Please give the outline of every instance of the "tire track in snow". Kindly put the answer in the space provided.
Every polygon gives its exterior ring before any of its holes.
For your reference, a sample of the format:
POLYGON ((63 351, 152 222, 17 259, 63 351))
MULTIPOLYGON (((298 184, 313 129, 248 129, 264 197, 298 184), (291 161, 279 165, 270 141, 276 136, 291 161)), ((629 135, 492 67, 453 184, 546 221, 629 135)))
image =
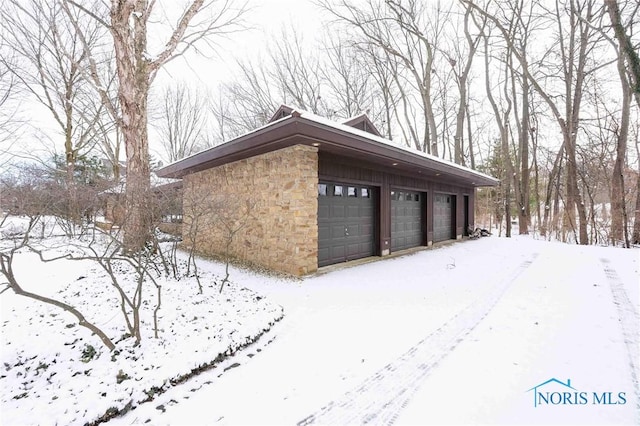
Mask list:
POLYGON ((640 319, 636 306, 631 301, 622 281, 619 277, 615 269, 609 266, 609 260, 605 258, 600 258, 611 291, 618 315, 619 322, 627 351, 636 401, 636 420, 640 420, 640 391, 639 376, 640 345, 639 341, 640 337, 640 327, 638 326, 640 319))
POLYGON ((425 379, 451 351, 455 349, 465 338, 488 314, 506 291, 533 262, 539 254, 533 253, 531 257, 506 274, 501 280, 476 301, 459 312, 393 362, 390 363, 365 380, 356 388, 346 393, 340 398, 329 403, 316 412, 298 422, 298 426, 302 426, 316 423, 321 424, 393 424, 402 410, 425 379))

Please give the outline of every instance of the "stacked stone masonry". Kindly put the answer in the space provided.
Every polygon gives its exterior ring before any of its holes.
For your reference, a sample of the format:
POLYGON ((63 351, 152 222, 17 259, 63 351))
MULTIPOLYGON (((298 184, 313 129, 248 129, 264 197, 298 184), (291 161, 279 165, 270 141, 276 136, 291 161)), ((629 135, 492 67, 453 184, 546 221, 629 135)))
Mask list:
POLYGON ((225 255, 227 243, 231 257, 278 271, 298 276, 314 272, 317 268, 317 205, 318 159, 317 148, 301 145, 289 147, 213 168, 189 175, 184 178, 183 213, 183 240, 186 245, 191 245, 194 241, 197 252, 210 255, 225 255))

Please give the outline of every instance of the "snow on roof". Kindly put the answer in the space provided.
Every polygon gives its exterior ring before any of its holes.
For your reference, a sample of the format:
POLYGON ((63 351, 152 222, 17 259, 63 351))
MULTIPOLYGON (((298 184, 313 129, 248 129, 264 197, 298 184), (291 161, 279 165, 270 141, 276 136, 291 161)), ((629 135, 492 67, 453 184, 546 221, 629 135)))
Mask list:
POLYGON ((498 181, 497 179, 491 176, 464 166, 457 164, 441 158, 412 148, 402 144, 397 143, 393 141, 353 127, 326 118, 300 109, 296 109, 301 115, 301 117, 324 125, 330 127, 368 139, 379 143, 394 147, 439 163, 464 171, 476 174, 486 178, 498 181))
MULTIPOLYGON (((287 116, 281 118, 265 124, 252 130, 239 135, 238 136, 214 146, 202 150, 163 166, 162 169, 164 169, 193 157, 198 156, 206 152, 210 151, 219 147, 225 145, 229 144, 235 141, 246 137, 252 134, 257 133, 264 129, 275 125, 291 118, 291 116, 287 116)), ((171 179, 170 177, 165 179, 171 179)))
POLYGON ((184 162, 192 157, 199 156, 207 152, 242 139, 271 127, 275 127, 283 122, 291 119, 297 117, 356 136, 391 147, 402 150, 408 153, 467 173, 471 173, 479 177, 498 183, 500 181, 494 177, 472 169, 415 149, 363 130, 358 129, 344 123, 352 120, 366 114, 362 114, 358 116, 350 118, 341 123, 302 109, 282 104, 277 111, 287 110, 291 110, 290 115, 284 116, 238 136, 230 140, 210 148, 201 151, 166 165, 161 169, 166 169, 175 164, 184 162))

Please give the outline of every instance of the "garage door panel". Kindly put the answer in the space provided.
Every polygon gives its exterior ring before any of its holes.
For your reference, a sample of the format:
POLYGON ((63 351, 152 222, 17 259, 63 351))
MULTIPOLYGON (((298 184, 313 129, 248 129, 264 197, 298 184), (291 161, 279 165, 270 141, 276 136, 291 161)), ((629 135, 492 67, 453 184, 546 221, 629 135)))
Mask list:
POLYGON ((329 226, 323 225, 319 225, 318 228, 318 237, 319 241, 323 241, 331 238, 331 229, 329 226))
POLYGON ((337 205, 332 205, 331 208, 331 216, 329 217, 336 218, 344 218, 345 216, 345 206, 340 205, 336 206, 337 205))
POLYGON ((393 190, 391 193, 391 246, 392 250, 400 250, 422 245, 424 243, 423 232, 426 215, 424 211, 424 193, 408 191, 401 191, 393 190))
POLYGON ((453 215, 455 204, 455 196, 451 194, 436 194, 434 197, 434 241, 445 241, 453 238, 453 227, 454 223, 453 219, 453 215))
POLYGON ((328 247, 323 247, 325 248, 319 248, 318 251, 318 258, 321 259, 326 259, 330 258, 330 251, 328 247))
POLYGON ((367 237, 373 237, 373 228, 372 224, 362 224, 358 225, 358 232, 360 236, 367 237))
POLYGON ((352 260, 356 258, 358 258, 359 253, 361 252, 362 248, 361 244, 357 243, 353 243, 355 244, 348 244, 347 247, 347 260, 352 260))
POLYGON ((347 212, 346 214, 348 218, 358 217, 362 216, 359 214, 361 213, 360 210, 359 206, 356 205, 346 206, 347 212))
POLYGON ((321 218, 325 218, 329 217, 330 213, 330 207, 327 205, 319 205, 318 208, 318 217, 321 218))
POLYGON ((345 257, 345 247, 343 246, 333 246, 331 249, 331 257, 334 258, 340 258, 345 257))
POLYGON ((318 189, 318 227, 319 231, 318 246, 318 265, 323 266, 373 255, 375 250, 374 219, 374 201, 371 188, 356 185, 338 184, 320 182, 318 189), (323 231, 321 236, 320 229, 328 229, 328 231, 323 231))
POLYGON ((335 240, 344 238, 345 234, 345 229, 344 225, 340 224, 336 224, 338 225, 332 225, 331 228, 330 238, 331 240, 335 240))

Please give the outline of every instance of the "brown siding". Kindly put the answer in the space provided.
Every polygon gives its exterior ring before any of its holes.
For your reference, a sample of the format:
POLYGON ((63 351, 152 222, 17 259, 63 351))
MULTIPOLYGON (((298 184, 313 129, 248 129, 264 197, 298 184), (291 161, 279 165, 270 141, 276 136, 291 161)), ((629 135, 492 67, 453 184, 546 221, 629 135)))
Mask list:
POLYGON ((393 166, 383 167, 360 160, 324 153, 320 153, 318 171, 321 180, 330 180, 372 185, 380 188, 379 207, 380 216, 379 225, 379 254, 384 255, 386 248, 390 248, 391 229, 389 192, 393 188, 427 192, 426 240, 428 245, 432 245, 433 237, 433 193, 437 192, 455 195, 456 201, 456 208, 455 212, 456 224, 456 236, 463 235, 464 221, 464 202, 463 195, 469 195, 470 212, 469 221, 473 227, 473 210, 475 191, 474 187, 462 187, 443 181, 422 178, 418 175, 411 175, 394 170, 393 166))
POLYGON ((475 225, 475 200, 476 190, 474 187, 473 189, 469 191, 468 196, 469 194, 469 223, 472 228, 475 228, 474 223, 475 225))
POLYGON ((317 270, 317 148, 297 145, 213 168, 185 176, 184 183, 183 235, 185 243, 189 244, 188 233, 197 216, 199 226, 195 242, 197 251, 207 254, 219 255, 224 253, 225 241, 225 231, 221 230, 221 215, 227 215, 226 221, 243 221, 247 224, 237 234, 229 250, 235 258, 273 270, 295 275, 303 275, 317 270))

